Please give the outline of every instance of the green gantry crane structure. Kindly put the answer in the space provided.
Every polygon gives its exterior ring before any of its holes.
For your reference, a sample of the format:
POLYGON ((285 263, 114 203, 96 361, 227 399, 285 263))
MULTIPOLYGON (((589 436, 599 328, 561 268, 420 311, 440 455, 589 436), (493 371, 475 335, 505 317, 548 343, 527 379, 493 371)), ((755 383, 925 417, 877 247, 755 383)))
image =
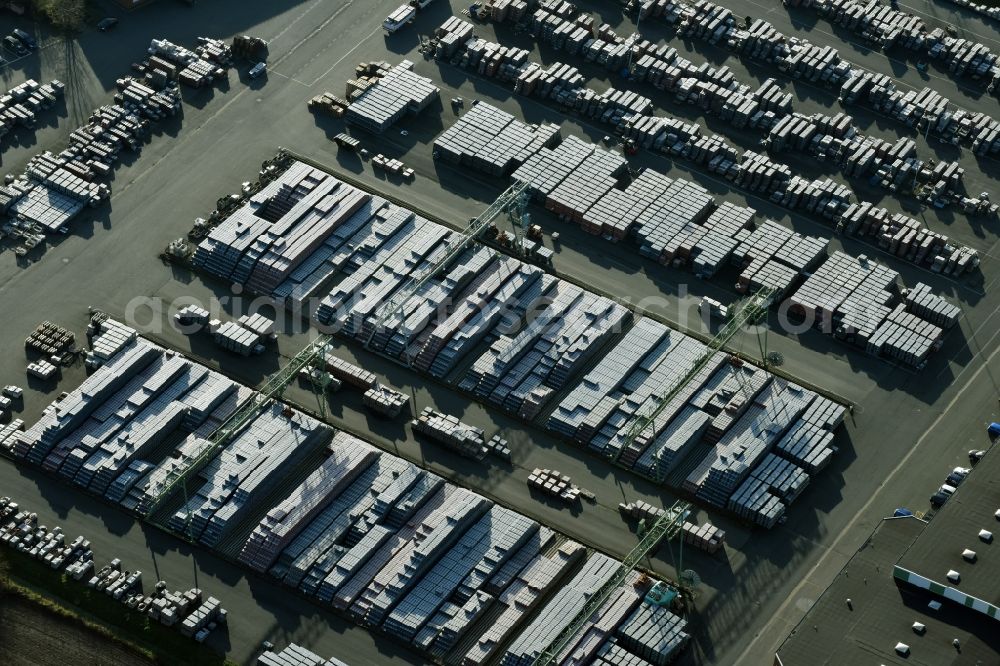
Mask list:
POLYGON ((495 199, 486 210, 471 221, 465 229, 456 233, 457 238, 450 240, 447 252, 438 260, 413 277, 388 301, 380 306, 376 314, 376 323, 366 345, 370 344, 377 331, 403 310, 405 306, 422 288, 455 259, 490 225, 501 215, 507 215, 513 224, 516 238, 516 250, 520 253, 523 231, 526 203, 528 196, 528 184, 524 182, 516 182, 495 199))
MULTIPOLYGON (((657 405, 643 414, 636 413, 626 427, 625 439, 614 458, 616 464, 624 451, 637 439, 652 428, 654 437, 656 419, 660 416, 672 400, 686 387, 689 382, 706 368, 716 353, 724 349, 726 345, 744 326, 755 323, 766 312, 777 293, 777 289, 770 287, 763 287, 743 301, 732 316, 711 340, 706 344, 706 348, 687 372, 666 390, 654 398, 657 405)), ((655 452, 656 464, 653 480, 662 483, 659 452, 655 452)))
POLYGON ((312 364, 323 355, 332 338, 329 334, 324 334, 316 338, 294 356, 289 363, 267 378, 264 383, 236 408, 230 416, 218 426, 206 440, 206 446, 183 466, 172 470, 155 498, 143 506, 146 515, 151 516, 176 489, 182 488, 186 494, 187 481, 193 476, 199 473, 206 464, 215 457, 233 436, 283 395, 284 391, 302 369, 312 364))
MULTIPOLYGON (((671 541, 683 528, 683 522, 690 509, 689 503, 678 500, 670 508, 665 510, 640 538, 639 542, 623 560, 613 576, 593 594, 574 618, 533 662, 533 666, 550 666, 556 663, 560 655, 591 618, 606 602, 615 589, 622 584, 633 569, 663 540, 671 541)), ((777 293, 775 288, 763 287, 741 303, 737 310, 716 335, 707 343, 706 348, 687 373, 656 398, 656 406, 644 414, 636 414, 628 426, 625 441, 615 459, 615 463, 626 448, 651 428, 673 398, 710 363, 714 355, 719 351, 746 325, 755 323, 768 309, 777 293)), ((658 464, 655 476, 660 477, 658 464)))
POLYGON ((678 500, 658 518, 621 562, 614 574, 591 596, 569 624, 561 631, 533 662, 533 666, 550 666, 556 663, 560 655, 591 618, 608 600, 614 591, 623 584, 635 567, 664 539, 668 541, 680 533, 685 517, 689 514, 690 507, 688 503, 678 500))

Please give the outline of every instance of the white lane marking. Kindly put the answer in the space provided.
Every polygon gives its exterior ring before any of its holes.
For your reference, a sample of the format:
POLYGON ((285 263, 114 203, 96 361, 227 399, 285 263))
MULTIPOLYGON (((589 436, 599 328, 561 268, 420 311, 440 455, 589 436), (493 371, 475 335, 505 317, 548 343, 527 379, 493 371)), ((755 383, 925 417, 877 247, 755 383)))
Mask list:
POLYGON ((315 79, 310 86, 314 85, 326 76, 363 44, 373 37, 377 33, 384 29, 379 25, 374 30, 364 37, 353 47, 340 58, 332 64, 333 65, 315 79))

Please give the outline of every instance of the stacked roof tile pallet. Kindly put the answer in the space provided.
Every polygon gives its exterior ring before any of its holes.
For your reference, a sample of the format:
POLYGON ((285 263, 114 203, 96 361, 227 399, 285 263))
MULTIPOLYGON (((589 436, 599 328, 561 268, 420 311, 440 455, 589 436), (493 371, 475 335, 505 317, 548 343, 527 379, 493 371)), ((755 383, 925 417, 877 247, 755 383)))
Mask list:
POLYGON ((228 64, 231 57, 228 47, 216 40, 200 38, 201 43, 196 53, 166 40, 152 39, 148 52, 152 56, 165 60, 176 65, 176 79, 194 88, 210 85, 224 77, 225 73, 224 65, 228 64))
POLYGON ((260 654, 257 660, 257 666, 349 666, 346 662, 332 657, 325 659, 294 643, 291 643, 279 652, 267 651, 260 654))
POLYGON ((435 100, 439 99, 439 90, 428 78, 419 76, 413 72, 413 63, 405 60, 390 70, 350 102, 345 115, 347 122, 374 133, 380 133, 385 131, 407 114, 417 115, 435 100))
POLYGON ((916 157, 916 143, 911 138, 902 138, 893 143, 860 134, 852 124, 853 119, 845 114, 840 113, 832 117, 816 114, 809 116, 796 114, 784 117, 771 129, 768 139, 768 149, 776 154, 795 149, 822 160, 832 160, 847 177, 867 178, 873 175, 882 187, 891 191, 917 195, 920 199, 939 207, 958 203, 971 212, 989 208, 989 202, 964 196, 961 182, 964 171, 957 162, 937 161, 933 166, 916 157))
MULTIPOLYGON (((273 577, 356 620, 410 644, 429 655, 479 663, 498 656, 498 647, 511 641, 533 652, 552 624, 568 622, 567 610, 582 604, 587 593, 619 567, 617 561, 558 536, 531 520, 342 432, 331 435, 328 427, 277 404, 247 424, 200 470, 188 501, 169 518, 169 527, 273 577), (307 453, 325 448, 325 456, 311 472, 299 471, 307 453), (565 576, 584 558, 583 570, 564 588, 565 576)), ((119 347, 82 385, 48 408, 38 422, 22 433, 13 427, 3 450, 143 514, 174 471, 190 463, 204 448, 205 440, 252 391, 137 336, 119 347), (165 441, 184 439, 172 452, 165 441)), ((634 650, 648 650, 633 622, 644 592, 635 571, 616 597, 590 619, 576 642, 577 649, 595 655, 606 642, 635 636, 634 650)), ((179 628, 187 634, 199 634, 218 614, 218 602, 208 598, 179 628)), ((267 664, 322 663, 300 650, 262 657, 267 664)), ((101 317, 94 328, 97 339, 122 325, 101 317)), ((517 651, 501 657, 517 660, 517 651)))
POLYGON ((449 448, 464 456, 479 460, 483 459, 487 452, 485 445, 485 437, 482 429, 462 423, 457 417, 435 411, 430 407, 425 407, 417 418, 412 421, 414 431, 425 434, 444 444, 449 448))
MULTIPOLYGON (((0 201, 6 202, 8 217, 48 233, 64 231, 71 220, 87 206, 97 206, 109 197, 110 189, 106 183, 92 182, 110 174, 123 149, 137 150, 148 133, 150 121, 158 121, 177 113, 181 105, 179 90, 172 83, 159 90, 129 76, 118 80, 114 104, 97 108, 87 123, 71 133, 68 148, 57 155, 45 152, 34 157, 22 175, 0 188, 0 201)), ((37 92, 49 93, 43 86, 37 92)))
POLYGON ((60 80, 54 80, 47 84, 39 85, 34 79, 29 79, 0 95, 0 136, 4 135, 14 127, 21 126, 30 128, 35 126, 38 112, 52 107, 62 94, 65 86, 60 80))
POLYGON ((947 327, 954 324, 959 315, 958 309, 930 293, 926 285, 917 285, 912 299, 901 298, 897 272, 863 257, 856 259, 837 251, 790 297, 790 312, 804 318, 825 333, 835 335, 864 348, 876 355, 883 355, 913 366, 922 367, 930 353, 941 346, 944 330, 935 321, 947 327))
POLYGON ((957 276, 970 272, 978 268, 980 261, 977 251, 966 246, 954 247, 947 236, 929 229, 921 222, 902 213, 892 213, 888 210, 866 201, 852 204, 842 211, 838 217, 838 227, 847 233, 870 238, 873 243, 890 254, 927 267, 932 271, 957 276))
POLYGON ((862 2, 854 0, 790 0, 787 5, 812 9, 832 23, 840 26, 860 36, 881 50, 888 50, 895 46, 911 51, 918 56, 941 60, 951 75, 988 83, 1000 76, 1000 62, 997 55, 984 45, 964 38, 950 36, 945 28, 931 28, 919 16, 882 4, 877 0, 862 2))
MULTIPOLYGON (((722 548, 726 537, 725 531, 707 522, 698 525, 685 519, 682 526, 682 536, 684 543, 692 545, 709 553, 714 553, 722 548)), ((662 516, 667 510, 639 500, 628 503, 620 503, 618 508, 623 518, 627 520, 646 520, 649 524, 662 516)))
POLYGON ((506 176, 543 146, 551 146, 559 137, 559 127, 553 124, 527 125, 517 120, 511 115, 486 103, 477 103, 462 115, 457 122, 437 138, 434 143, 435 154, 442 160, 494 175, 506 176))
POLYGON ((219 625, 226 622, 227 612, 213 596, 203 601, 201 589, 195 588, 182 593, 168 591, 165 581, 159 581, 149 595, 142 593, 142 571, 121 570, 121 562, 117 558, 97 571, 90 541, 80 535, 70 543, 59 525, 50 529, 38 523, 37 514, 28 512, 8 497, 0 497, 0 542, 42 562, 55 571, 62 571, 65 579, 79 581, 94 589, 104 592, 130 609, 134 609, 165 626, 174 627, 184 635, 201 642, 219 625))

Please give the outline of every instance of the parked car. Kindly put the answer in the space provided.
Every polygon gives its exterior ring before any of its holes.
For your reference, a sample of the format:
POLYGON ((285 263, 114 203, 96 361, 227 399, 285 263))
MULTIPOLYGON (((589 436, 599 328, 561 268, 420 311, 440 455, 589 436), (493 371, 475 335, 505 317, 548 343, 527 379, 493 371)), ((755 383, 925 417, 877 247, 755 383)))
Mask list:
POLYGON ((970 468, 956 467, 948 476, 946 479, 946 484, 957 487, 966 477, 971 470, 970 468))
POLYGON ((22 29, 14 29, 11 34, 25 46, 28 50, 34 50, 38 48, 38 44, 34 37, 22 29))
POLYGON ((12 35, 6 35, 3 40, 4 47, 19 56, 26 55, 28 52, 27 48, 16 38, 12 35))
POLYGON ((974 465, 980 461, 987 451, 984 450, 970 450, 968 453, 970 463, 974 465))
POLYGON ((903 507, 898 507, 900 508, 896 508, 893 514, 893 517, 904 517, 913 516, 913 512, 907 508, 903 507))
POLYGON ((119 23, 119 19, 113 17, 109 17, 103 19, 97 23, 97 27, 98 31, 105 32, 110 30, 115 27, 119 23))
POLYGON ((260 77, 266 74, 267 68, 265 62, 259 62, 252 67, 248 72, 248 77, 251 79, 255 79, 260 77))
POLYGON ((930 502, 932 506, 936 508, 942 506, 954 493, 956 489, 954 486, 943 484, 930 498, 930 502))

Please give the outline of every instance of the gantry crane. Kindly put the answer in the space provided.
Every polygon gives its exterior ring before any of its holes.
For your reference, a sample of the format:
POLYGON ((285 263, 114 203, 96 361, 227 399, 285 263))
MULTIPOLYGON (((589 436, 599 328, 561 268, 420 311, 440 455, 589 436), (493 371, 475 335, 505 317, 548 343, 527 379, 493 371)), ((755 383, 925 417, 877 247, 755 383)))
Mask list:
POLYGON ((498 217, 505 214, 509 216, 515 229, 515 234, 518 238, 516 244, 521 248, 520 231, 523 227, 528 186, 527 182, 516 182, 506 190, 482 213, 471 221, 465 229, 455 233, 448 243, 448 250, 442 257, 415 275, 388 301, 379 307, 376 313, 376 324, 366 344, 370 344, 377 331, 402 311, 405 305, 431 280, 445 268, 456 258, 498 217))
POLYGON ((533 666, 549 666, 555 663, 562 652, 587 623, 591 617, 605 604, 613 592, 621 585, 640 562, 664 539, 669 540, 681 532, 685 517, 689 514, 690 507, 688 503, 678 500, 669 509, 665 510, 641 537, 638 543, 623 559, 613 575, 591 596, 569 624, 561 631, 533 662, 533 666))
POLYGON ((144 504, 144 513, 150 517, 179 486, 186 492, 186 481, 198 473, 229 441, 234 435, 255 418, 273 402, 281 397, 285 389, 295 378, 300 370, 311 364, 324 353, 331 340, 331 335, 324 334, 319 336, 292 358, 288 364, 267 378, 263 385, 237 406, 231 415, 217 427, 207 439, 207 444, 197 455, 185 464, 174 469, 168 474, 166 481, 153 499, 144 504))
MULTIPOLYGON (((150 517, 176 489, 181 488, 186 493, 187 481, 201 470, 229 441, 241 429, 256 417, 274 401, 281 398, 286 387, 294 381, 300 370, 311 365, 324 354, 332 339, 332 335, 324 334, 319 336, 292 358, 287 365, 268 377, 262 386, 238 406, 235 410, 207 439, 207 444, 192 460, 171 470, 156 496, 142 505, 144 514, 150 517)), ((464 230, 456 233, 457 238, 451 241, 445 255, 410 279, 405 286, 376 312, 376 331, 397 314, 418 291, 452 262, 488 226, 499 216, 507 214, 516 230, 524 222, 528 183, 517 182, 506 190, 481 214, 472 220, 464 230)), ((312 384, 316 392, 324 391, 324 383, 314 378, 312 384)))
MULTIPOLYGON (((724 348, 731 338, 746 325, 755 323, 761 315, 765 313, 777 292, 774 287, 762 287, 742 303, 718 333, 706 344, 706 348, 687 372, 667 389, 653 399, 657 404, 644 414, 636 413, 626 427, 625 439, 614 458, 615 463, 630 445, 652 427, 655 435, 655 422, 673 399, 709 364, 716 353, 724 348)), ((660 483, 660 452, 654 452, 656 463, 653 479, 660 483)))

